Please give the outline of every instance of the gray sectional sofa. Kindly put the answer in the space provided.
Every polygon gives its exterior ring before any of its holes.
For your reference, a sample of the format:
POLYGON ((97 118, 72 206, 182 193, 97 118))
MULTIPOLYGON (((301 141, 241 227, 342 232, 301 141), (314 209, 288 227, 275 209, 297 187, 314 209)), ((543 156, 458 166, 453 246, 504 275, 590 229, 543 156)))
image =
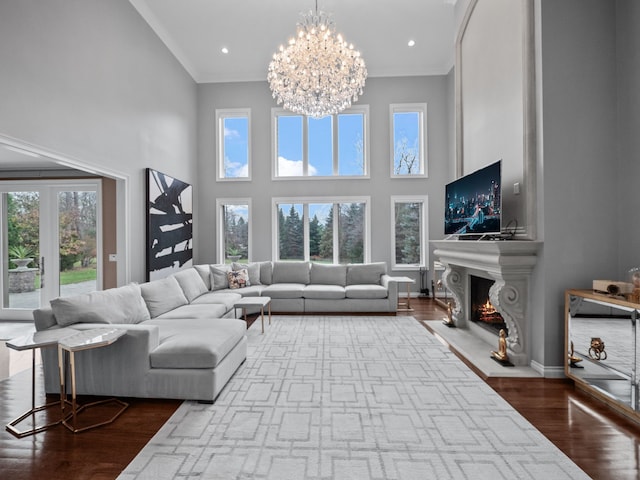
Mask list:
MULTIPOLYGON (((395 312, 397 308, 397 284, 386 273, 386 264, 323 265, 304 262, 256 262, 247 264, 219 265, 197 265, 181 271, 164 279, 52 300, 51 305, 34 311, 36 330, 67 328, 71 331, 95 328, 117 328, 126 330, 126 334, 110 346, 78 352, 76 356, 77 394, 151 398, 168 398, 213 401, 247 356, 246 322, 237 318, 233 304, 243 296, 269 296, 272 300, 272 312, 395 312)), ((42 349, 46 393, 59 393, 58 361, 55 349, 42 349)))

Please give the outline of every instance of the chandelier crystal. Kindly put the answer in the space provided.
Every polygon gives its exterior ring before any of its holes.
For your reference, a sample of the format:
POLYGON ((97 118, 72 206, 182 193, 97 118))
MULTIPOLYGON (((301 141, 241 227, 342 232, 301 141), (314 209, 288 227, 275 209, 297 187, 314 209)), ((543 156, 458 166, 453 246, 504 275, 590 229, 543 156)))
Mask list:
POLYGON ((291 39, 286 47, 280 46, 269 65, 267 79, 277 104, 292 112, 318 118, 337 113, 351 106, 363 92, 367 72, 364 60, 354 46, 345 41, 340 34, 336 34, 334 22, 328 14, 317 10, 317 0, 315 11, 309 11, 297 25, 297 36, 291 39))

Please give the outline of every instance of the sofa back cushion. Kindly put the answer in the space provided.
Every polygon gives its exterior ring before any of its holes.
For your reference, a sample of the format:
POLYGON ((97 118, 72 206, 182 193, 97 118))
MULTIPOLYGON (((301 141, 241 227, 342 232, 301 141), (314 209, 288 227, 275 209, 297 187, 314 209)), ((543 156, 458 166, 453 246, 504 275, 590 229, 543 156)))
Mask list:
POLYGON ((201 277, 206 286, 207 290, 211 290, 212 285, 211 282, 211 272, 209 264, 201 264, 199 265, 194 265, 195 269, 201 277))
POLYGON ((137 323, 150 319, 150 313, 141 295, 141 287, 135 283, 126 286, 83 294, 53 299, 50 303, 57 322, 60 326, 66 326, 78 323, 137 323))
POLYGON ((140 286, 142 295, 152 318, 154 318, 178 307, 187 304, 188 302, 178 282, 174 276, 171 276, 166 278, 145 283, 140 286))
POLYGON ((231 270, 231 265, 223 264, 216 264, 214 265, 210 265, 211 279, 211 290, 213 291, 223 289, 229 288, 227 274, 231 270))
POLYGON ((310 282, 312 284, 333 285, 346 286, 347 266, 345 265, 326 265, 315 263, 311 263, 310 282))
POLYGON ((273 265, 271 261, 260 262, 260 276, 261 284, 266 285, 270 285, 272 282, 273 269, 273 265))
POLYGON ((309 262, 293 261, 294 262, 279 261, 273 263, 272 283, 291 283, 308 284, 310 279, 310 271, 309 262))
POLYGON ((381 284, 381 276, 387 272, 386 262, 375 262, 377 263, 359 264, 349 264, 347 267, 347 285, 372 284, 381 284))
POLYGON ((188 268, 173 275, 176 279, 189 303, 191 303, 194 299, 207 292, 208 288, 195 268, 188 268))

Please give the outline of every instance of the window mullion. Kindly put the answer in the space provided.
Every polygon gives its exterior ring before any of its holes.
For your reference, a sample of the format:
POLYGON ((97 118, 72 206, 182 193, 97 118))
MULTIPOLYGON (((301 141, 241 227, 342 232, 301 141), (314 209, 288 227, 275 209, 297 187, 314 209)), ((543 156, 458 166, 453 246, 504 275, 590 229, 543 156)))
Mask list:
POLYGON ((310 243, 309 220, 309 203, 303 203, 303 245, 304 257, 305 261, 310 261, 310 243))
POLYGON ((333 159, 333 175, 338 177, 339 173, 339 132, 338 130, 339 116, 335 114, 332 118, 332 137, 333 159))
POLYGON ((339 204, 334 203, 332 208, 333 208, 333 261, 334 264, 340 264, 339 251, 339 231, 338 233, 339 227, 339 204))

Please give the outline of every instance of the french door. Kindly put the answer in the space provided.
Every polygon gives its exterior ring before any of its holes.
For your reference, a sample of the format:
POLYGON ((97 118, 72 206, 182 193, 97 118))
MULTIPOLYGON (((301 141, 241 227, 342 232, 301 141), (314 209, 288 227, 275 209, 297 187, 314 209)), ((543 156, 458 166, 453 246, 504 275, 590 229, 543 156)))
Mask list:
POLYGON ((99 180, 59 181, 0 182, 1 210, 0 250, 2 257, 0 281, 2 293, 0 309, 0 319, 32 319, 32 310, 47 304, 53 298, 88 292, 101 289, 101 192, 99 180))

